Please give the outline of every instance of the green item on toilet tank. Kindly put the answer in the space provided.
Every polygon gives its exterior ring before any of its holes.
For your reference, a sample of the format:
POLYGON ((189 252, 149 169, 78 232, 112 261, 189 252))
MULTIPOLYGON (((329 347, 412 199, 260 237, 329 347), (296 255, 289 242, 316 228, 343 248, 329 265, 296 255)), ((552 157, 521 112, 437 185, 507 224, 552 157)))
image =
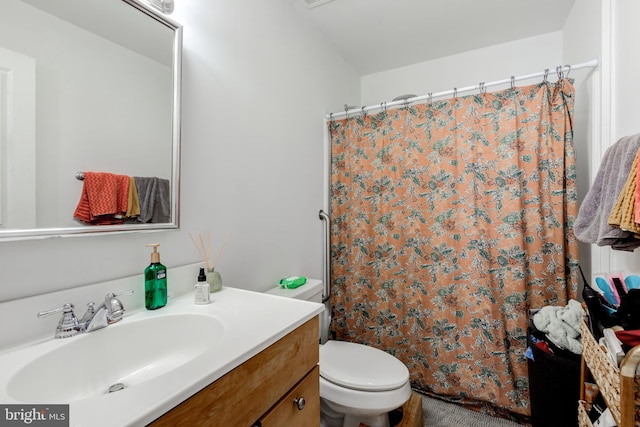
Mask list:
POLYGON ((302 276, 288 276, 282 279, 281 279, 279 283, 283 288, 292 289, 296 288, 305 284, 307 280, 306 277, 302 276))

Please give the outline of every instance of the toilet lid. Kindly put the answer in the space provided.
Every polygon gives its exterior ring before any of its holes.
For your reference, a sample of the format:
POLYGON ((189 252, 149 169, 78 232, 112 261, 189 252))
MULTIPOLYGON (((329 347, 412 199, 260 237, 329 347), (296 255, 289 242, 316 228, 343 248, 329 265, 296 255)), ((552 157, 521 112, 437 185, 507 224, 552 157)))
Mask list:
POLYGON ((406 366, 399 360, 393 356, 379 349, 355 343, 329 340, 326 344, 320 346, 320 375, 326 380, 338 385, 348 388, 366 391, 381 391, 397 389, 409 381, 409 372, 406 366))

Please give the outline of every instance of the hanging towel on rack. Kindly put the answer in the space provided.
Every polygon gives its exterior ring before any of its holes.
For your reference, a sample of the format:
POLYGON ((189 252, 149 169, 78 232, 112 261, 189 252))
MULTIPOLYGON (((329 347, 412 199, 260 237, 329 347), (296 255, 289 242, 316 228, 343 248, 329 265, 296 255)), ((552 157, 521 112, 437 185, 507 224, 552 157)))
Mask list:
POLYGON ((640 224, 640 168, 639 166, 636 175, 636 182, 635 197, 634 210, 635 222, 639 224, 640 224))
POLYGON ((632 251, 640 245, 640 239, 636 239, 631 232, 614 227, 608 224, 608 219, 612 209, 619 195, 623 188, 631 169, 633 161, 640 146, 640 133, 632 136, 627 136, 622 138, 606 150, 596 177, 593 183, 581 205, 573 227, 574 233, 578 240, 587 243, 592 243, 602 246, 609 246, 618 250, 632 251))
POLYGON ((129 177, 128 205, 127 206, 126 217, 131 218, 136 217, 140 215, 140 209, 139 198, 137 190, 137 186, 136 186, 134 177, 129 177))
POLYGON ((102 172, 84 172, 84 177, 82 193, 74 214, 74 218, 86 223, 94 225, 119 224, 123 224, 123 217, 127 210, 129 180, 128 176, 102 172))
POLYGON ((631 170, 618 198, 612 209, 608 219, 608 224, 612 226, 617 227, 623 230, 632 232, 636 234, 640 233, 640 224, 635 222, 635 206, 636 180, 638 168, 638 163, 640 159, 640 149, 634 159, 631 170))
POLYGON ((155 177, 134 177, 139 198, 140 208, 140 215, 138 218, 139 221, 145 223, 166 223, 170 222, 171 216, 171 211, 170 184, 168 180, 155 177))

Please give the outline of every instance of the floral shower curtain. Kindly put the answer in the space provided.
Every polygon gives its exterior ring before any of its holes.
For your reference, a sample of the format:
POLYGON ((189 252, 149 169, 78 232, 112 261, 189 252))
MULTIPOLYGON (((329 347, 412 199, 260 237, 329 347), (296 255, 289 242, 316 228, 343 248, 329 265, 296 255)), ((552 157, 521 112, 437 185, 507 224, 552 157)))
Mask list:
POLYGON ((455 98, 331 122, 331 247, 333 330, 337 339, 365 343, 393 354, 409 367, 413 387, 424 392, 439 395, 509 415, 529 415, 527 362, 525 356, 529 308, 565 304, 576 295, 577 243, 570 229, 577 212, 572 122, 574 91, 571 81, 566 79, 496 92, 455 98))

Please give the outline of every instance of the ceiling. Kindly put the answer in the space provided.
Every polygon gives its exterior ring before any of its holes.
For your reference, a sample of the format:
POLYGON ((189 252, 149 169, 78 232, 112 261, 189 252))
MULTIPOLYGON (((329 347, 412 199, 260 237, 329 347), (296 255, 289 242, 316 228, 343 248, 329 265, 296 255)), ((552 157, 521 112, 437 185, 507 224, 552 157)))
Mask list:
POLYGON ((561 30, 575 0, 327 0, 291 0, 297 11, 324 34, 361 76, 506 42, 561 30), (309 8, 310 4, 319 6, 309 8))

